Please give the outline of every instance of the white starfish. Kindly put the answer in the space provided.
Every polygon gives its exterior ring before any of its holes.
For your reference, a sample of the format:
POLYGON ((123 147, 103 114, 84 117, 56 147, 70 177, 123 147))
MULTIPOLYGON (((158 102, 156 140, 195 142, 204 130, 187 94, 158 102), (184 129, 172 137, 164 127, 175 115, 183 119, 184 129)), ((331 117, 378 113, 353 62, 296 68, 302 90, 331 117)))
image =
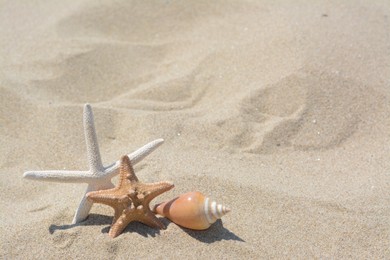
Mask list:
MULTIPOLYGON (((88 185, 87 189, 77 209, 73 219, 72 224, 78 223, 86 219, 89 213, 93 203, 86 199, 86 192, 94 191, 113 188, 114 186, 111 181, 112 178, 119 173, 120 162, 118 161, 106 167, 102 165, 95 128, 92 110, 90 105, 86 104, 84 107, 83 117, 84 125, 84 131, 87 149, 87 153, 90 171, 65 171, 61 170, 41 171, 26 171, 22 177, 33 180, 48 181, 70 183, 87 183, 88 185)), ((136 164, 153 151, 165 141, 162 139, 157 139, 140 148, 134 152, 128 155, 132 164, 136 164)))

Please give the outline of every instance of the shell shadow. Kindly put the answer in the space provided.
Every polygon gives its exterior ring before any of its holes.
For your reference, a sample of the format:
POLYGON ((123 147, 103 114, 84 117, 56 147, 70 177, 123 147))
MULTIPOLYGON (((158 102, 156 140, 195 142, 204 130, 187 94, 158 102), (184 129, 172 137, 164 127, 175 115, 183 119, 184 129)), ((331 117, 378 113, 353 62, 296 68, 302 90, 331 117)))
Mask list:
MULTIPOLYGON (((104 215, 96 214, 90 214, 88 218, 84 221, 79 223, 67 225, 56 225, 52 224, 49 228, 49 233, 52 234, 59 230, 65 230, 70 229, 77 226, 94 226, 109 225, 101 229, 101 233, 108 233, 112 222, 112 217, 104 215)), ((122 233, 132 232, 133 233, 137 233, 145 237, 151 236, 154 237, 160 233, 160 230, 152 228, 148 226, 138 222, 133 222, 126 227, 122 233)))
MULTIPOLYGON (((189 229, 179 226, 184 232, 201 242, 210 244, 218 241, 225 240, 232 240, 241 242, 245 242, 245 240, 244 240, 235 234, 224 227, 222 222, 219 218, 215 223, 211 225, 208 229, 204 230, 193 230, 189 229)), ((161 219, 163 223, 167 226, 171 223, 175 224, 174 223, 166 219, 161 219)))

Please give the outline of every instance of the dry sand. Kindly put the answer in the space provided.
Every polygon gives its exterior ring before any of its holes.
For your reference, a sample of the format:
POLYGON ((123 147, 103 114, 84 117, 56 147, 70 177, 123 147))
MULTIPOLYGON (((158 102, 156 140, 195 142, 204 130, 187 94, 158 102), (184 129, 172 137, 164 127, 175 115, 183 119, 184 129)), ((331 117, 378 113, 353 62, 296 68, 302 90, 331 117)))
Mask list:
POLYGON ((174 1, 92 1, 1 1, 0 6, 0 204, 1 258, 79 259, 180 258, 242 258, 351 258, 390 259, 390 5, 388 1, 174 1), (89 219, 80 225, 69 225, 86 185, 37 182, 21 179, 25 170, 88 169, 82 122, 82 107, 87 102, 93 106, 102 158, 107 165, 155 138, 165 138, 165 144, 135 167, 138 177, 145 182, 172 180, 177 187, 154 200, 158 202, 188 191, 198 190, 232 208, 231 212, 206 231, 196 232, 181 228, 166 220, 167 229, 160 231, 134 222, 115 240, 107 235, 113 212, 110 207, 95 204, 89 219))

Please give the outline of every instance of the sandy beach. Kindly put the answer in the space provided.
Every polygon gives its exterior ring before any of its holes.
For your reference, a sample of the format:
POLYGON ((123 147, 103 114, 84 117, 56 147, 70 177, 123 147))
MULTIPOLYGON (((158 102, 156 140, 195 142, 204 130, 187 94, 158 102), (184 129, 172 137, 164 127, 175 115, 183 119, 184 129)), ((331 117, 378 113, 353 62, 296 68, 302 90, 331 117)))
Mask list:
POLYGON ((390 259, 390 3, 386 1, 150 1, 57 1, 0 1, 0 8, 0 226, 1 240, 0 259, 200 259, 390 259), (142 182, 172 181, 176 187, 152 201, 151 206, 190 191, 199 191, 233 210, 204 232, 182 228, 160 216, 167 229, 158 230, 136 222, 130 223, 121 235, 113 239, 107 235, 113 216, 113 208, 95 203, 87 221, 72 225, 73 216, 87 185, 25 180, 22 173, 31 170, 88 170, 83 126, 83 107, 87 102, 92 106, 103 165, 108 165, 154 139, 163 138, 165 143, 135 166, 135 172, 142 182))

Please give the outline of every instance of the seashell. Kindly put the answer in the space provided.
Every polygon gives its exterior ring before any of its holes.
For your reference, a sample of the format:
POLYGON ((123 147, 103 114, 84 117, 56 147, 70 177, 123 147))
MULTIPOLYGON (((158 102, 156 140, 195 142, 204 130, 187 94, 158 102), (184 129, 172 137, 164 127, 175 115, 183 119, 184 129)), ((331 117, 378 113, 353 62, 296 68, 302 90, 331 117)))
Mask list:
POLYGON ((208 228, 215 222, 230 211, 230 209, 209 199, 199 192, 190 192, 180 195, 180 196, 169 201, 158 204, 154 207, 153 211, 169 219, 173 222, 183 227, 198 230, 203 230, 208 228))

